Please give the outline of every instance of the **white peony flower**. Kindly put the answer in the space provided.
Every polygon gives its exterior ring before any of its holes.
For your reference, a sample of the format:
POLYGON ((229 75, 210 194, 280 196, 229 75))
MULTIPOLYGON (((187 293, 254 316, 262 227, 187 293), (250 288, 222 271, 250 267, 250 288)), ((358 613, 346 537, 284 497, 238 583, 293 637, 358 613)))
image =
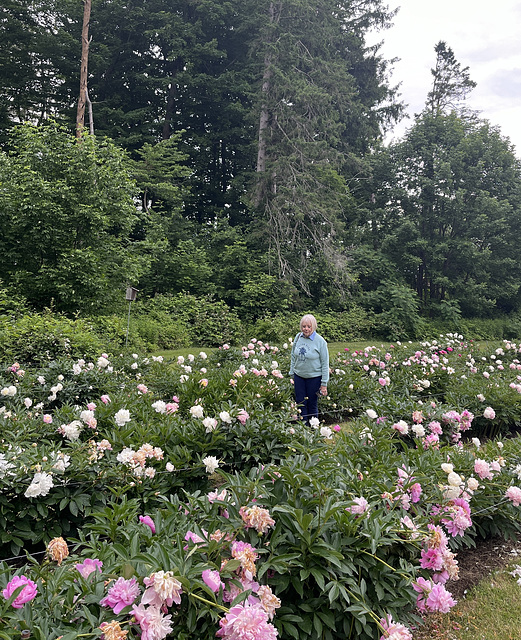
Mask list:
POLYGON ((376 419, 378 416, 377 412, 371 409, 367 409, 366 412, 367 416, 371 419, 376 419))
POLYGON ((10 469, 14 469, 15 465, 9 462, 3 453, 0 453, 0 478, 4 478, 8 473, 8 475, 12 475, 14 474, 10 473, 10 469))
POLYGON ((324 438, 328 439, 332 437, 332 431, 329 427, 325 426, 324 426, 320 428, 320 433, 324 438))
POLYGON ((123 409, 121 409, 115 414, 114 419, 117 425, 121 427, 131 420, 130 414, 129 410, 123 409))
POLYGON ((420 424, 416 424, 412 425, 411 429, 414 433, 416 437, 424 437, 425 435, 425 431, 424 427, 420 424))
POLYGON ((44 496, 48 494, 50 490, 54 485, 52 477, 50 474, 44 472, 42 473, 36 473, 33 478, 30 485, 24 493, 25 497, 35 497, 44 496))
POLYGON ((83 426, 79 420, 73 420, 70 424, 62 425, 59 431, 68 439, 72 441, 78 440, 83 426))
POLYGON ((154 410, 160 414, 164 414, 166 411, 166 404, 163 400, 158 400, 151 405, 154 410))
POLYGON ((451 487, 459 487, 462 483, 462 478, 457 473, 453 472, 452 472, 448 474, 447 479, 448 482, 451 487))
POLYGON ((470 477, 467 481, 467 486, 469 490, 474 491, 478 489, 479 485, 479 483, 477 479, 473 477, 470 477))
POLYGON ((214 456, 208 456, 202 459, 202 463, 205 465, 206 471, 208 474, 212 474, 219 466, 219 460, 214 456))
POLYGON ((444 472, 448 474, 452 472, 453 472, 454 468, 452 464, 448 463, 443 463, 441 466, 441 468, 444 472))
POLYGON ((320 423, 319 419, 316 417, 314 416, 310 418, 309 423, 311 427, 316 428, 317 428, 320 423))
POLYGON ((216 429, 218 423, 216 419, 210 417, 206 417, 203 421, 203 425, 205 426, 206 430, 207 433, 209 433, 216 429))
POLYGON ((204 412, 204 408, 200 405, 196 405, 191 407, 189 411, 192 416, 198 418, 203 418, 204 412))
POLYGON ((233 422, 232 421, 232 419, 230 415, 227 411, 223 411, 219 413, 219 418, 220 418, 222 422, 229 423, 233 422))

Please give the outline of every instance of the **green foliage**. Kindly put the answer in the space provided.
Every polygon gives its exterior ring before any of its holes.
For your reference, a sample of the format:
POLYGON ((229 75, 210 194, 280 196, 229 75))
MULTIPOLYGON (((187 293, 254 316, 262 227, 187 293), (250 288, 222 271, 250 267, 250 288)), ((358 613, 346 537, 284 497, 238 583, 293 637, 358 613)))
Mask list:
MULTIPOLYGON (((354 340, 370 336, 373 331, 373 316, 357 305, 353 305, 347 310, 336 312, 327 311, 314 313, 318 326, 319 333, 329 342, 340 342, 354 340)), ((270 343, 290 342, 299 330, 299 325, 302 313, 289 312, 285 314, 266 314, 247 327, 248 335, 257 337, 270 343)))
MULTIPOLYGON (((174 295, 159 296, 137 305, 137 312, 143 316, 143 323, 148 316, 160 322, 169 316, 170 334, 175 340, 178 335, 181 347, 187 344, 196 344, 202 346, 218 346, 224 343, 236 343, 241 335, 241 325, 237 314, 227 306, 224 302, 215 300, 210 296, 199 297, 185 293, 174 295)), ((161 340, 166 344, 169 338, 165 336, 161 340)))
POLYGON ((48 310, 41 314, 35 313, 24 315, 13 321, 4 321, 0 323, 0 348, 4 359, 13 361, 17 360, 25 364, 39 365, 66 356, 73 358, 79 358, 84 356, 93 357, 101 352, 104 344, 91 323, 81 319, 71 320, 48 310))
POLYGON ((110 307, 128 280, 133 280, 139 271, 139 262, 130 247, 129 236, 137 220, 137 212, 132 199, 135 188, 130 176, 124 154, 110 142, 97 140, 87 134, 79 141, 52 122, 41 127, 23 125, 13 129, 9 153, 0 153, 0 220, 4 231, 0 240, 0 247, 3 257, 0 276, 31 304, 40 309, 53 304, 60 311, 95 310, 110 307))

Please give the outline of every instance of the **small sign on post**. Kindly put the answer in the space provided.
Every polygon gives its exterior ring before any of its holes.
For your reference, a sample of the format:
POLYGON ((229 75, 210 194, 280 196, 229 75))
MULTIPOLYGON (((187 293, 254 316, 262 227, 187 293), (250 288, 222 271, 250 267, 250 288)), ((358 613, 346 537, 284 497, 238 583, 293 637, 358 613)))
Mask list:
POLYGON ((128 343, 128 339, 130 320, 131 305, 133 301, 135 301, 137 297, 137 294, 139 290, 133 287, 129 286, 126 289, 126 300, 129 301, 129 306, 127 326, 126 339, 125 346, 127 347, 128 343))

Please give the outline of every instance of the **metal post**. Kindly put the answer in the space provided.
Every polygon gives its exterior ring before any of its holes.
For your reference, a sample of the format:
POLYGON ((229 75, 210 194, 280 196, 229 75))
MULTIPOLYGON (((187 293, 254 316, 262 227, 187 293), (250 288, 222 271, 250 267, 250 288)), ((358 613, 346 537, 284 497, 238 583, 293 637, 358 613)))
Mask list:
POLYGON ((128 343, 129 326, 130 322, 130 316, 132 300, 131 302, 130 300, 129 305, 128 318, 126 336, 125 347, 127 347, 128 343))
POLYGON ((136 300, 138 290, 134 287, 128 286, 126 290, 126 298, 129 302, 129 306, 127 326, 126 339, 125 344, 126 348, 128 344, 128 339, 130 320, 131 307, 132 301, 136 300))

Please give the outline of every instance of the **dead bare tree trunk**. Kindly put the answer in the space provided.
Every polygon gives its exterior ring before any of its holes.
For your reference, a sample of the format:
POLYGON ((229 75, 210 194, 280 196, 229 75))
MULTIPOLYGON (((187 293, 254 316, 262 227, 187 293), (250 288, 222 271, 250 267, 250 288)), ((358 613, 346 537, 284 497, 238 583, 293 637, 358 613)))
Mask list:
MULTIPOLYGON (((263 78, 261 90, 261 107, 259 120, 257 166, 256 170, 257 174, 263 174, 266 168, 267 152, 267 137, 269 133, 269 125, 270 113, 268 104, 269 100, 272 71, 271 67, 272 61, 272 55, 269 49, 269 43, 266 44, 268 48, 265 55, 264 61, 263 78)), ((270 25, 279 21, 281 8, 279 3, 276 7, 272 1, 269 8, 269 19, 270 25)), ((254 203, 257 208, 260 205, 263 197, 264 189, 263 180, 262 178, 257 181, 257 186, 254 197, 254 203)))
MULTIPOLYGON (((84 125, 85 107, 88 100, 87 86, 88 72, 89 36, 89 28, 91 9, 91 0, 84 0, 84 8, 82 32, 82 48, 80 74, 80 91, 77 110, 76 125, 76 135, 80 138, 84 125)), ((93 128, 91 118, 91 129, 93 128)))

